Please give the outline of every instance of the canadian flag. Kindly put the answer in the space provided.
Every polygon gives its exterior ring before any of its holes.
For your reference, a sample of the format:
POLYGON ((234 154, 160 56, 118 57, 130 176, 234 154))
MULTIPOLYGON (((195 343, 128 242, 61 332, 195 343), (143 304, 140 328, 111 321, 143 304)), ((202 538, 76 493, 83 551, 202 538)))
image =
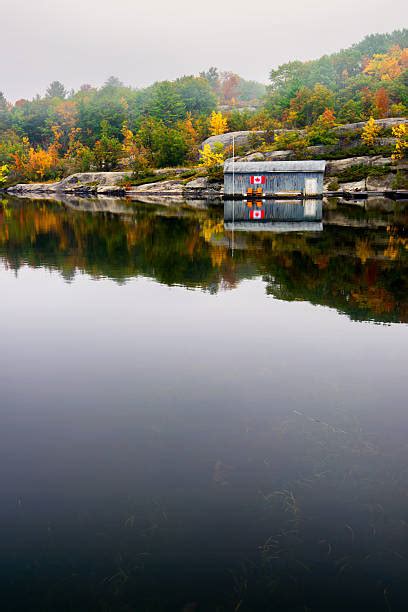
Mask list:
POLYGON ((266 177, 260 175, 250 176, 250 183, 256 185, 265 184, 266 182, 266 177))
POLYGON ((264 219, 265 215, 265 211, 263 210, 251 210, 249 211, 250 219, 252 219, 256 220, 260 219, 264 219))

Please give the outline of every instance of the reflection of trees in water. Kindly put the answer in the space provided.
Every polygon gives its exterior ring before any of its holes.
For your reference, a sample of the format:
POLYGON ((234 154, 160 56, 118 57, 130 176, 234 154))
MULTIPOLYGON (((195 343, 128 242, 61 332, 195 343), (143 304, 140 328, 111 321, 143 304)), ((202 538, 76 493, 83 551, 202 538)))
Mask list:
POLYGON ((59 270, 66 279, 71 279, 78 270, 96 277, 105 276, 120 282, 139 275, 151 277, 164 284, 200 288, 212 292, 235 287, 243 279, 262 275, 267 285, 267 293, 283 300, 304 300, 333 307, 356 319, 372 319, 382 321, 408 321, 408 239, 405 232, 404 213, 395 212, 373 228, 326 225, 323 232, 317 234, 309 233, 273 234, 248 232, 235 237, 235 249, 233 258, 230 248, 231 233, 224 231, 222 212, 219 208, 202 209, 142 207, 129 208, 129 215, 72 211, 57 204, 26 200, 4 202, 0 208, 0 245, 2 258, 8 266, 16 270, 24 264, 59 270))

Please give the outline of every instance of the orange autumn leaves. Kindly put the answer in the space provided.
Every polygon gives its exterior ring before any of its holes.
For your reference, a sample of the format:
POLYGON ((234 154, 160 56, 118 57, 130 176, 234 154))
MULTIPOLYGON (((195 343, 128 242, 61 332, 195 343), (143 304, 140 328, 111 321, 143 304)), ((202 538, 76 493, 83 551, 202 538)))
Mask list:
POLYGON ((387 53, 375 54, 368 61, 363 71, 364 73, 378 78, 383 81, 390 81, 400 76, 404 70, 408 69, 408 48, 402 48, 398 45, 394 45, 387 53))
POLYGON ((27 137, 22 137, 22 145, 19 151, 10 154, 14 161, 15 168, 30 180, 36 181, 41 180, 53 169, 57 170, 60 164, 59 151, 61 147, 60 141, 62 133, 58 126, 52 126, 53 140, 51 144, 45 149, 41 147, 35 148, 31 146, 27 137))

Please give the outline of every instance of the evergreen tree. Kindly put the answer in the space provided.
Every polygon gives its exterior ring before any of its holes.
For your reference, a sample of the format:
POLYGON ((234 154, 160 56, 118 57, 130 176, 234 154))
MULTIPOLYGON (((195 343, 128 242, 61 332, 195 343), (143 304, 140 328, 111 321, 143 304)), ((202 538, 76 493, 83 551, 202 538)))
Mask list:
POLYGON ((49 86, 46 91, 46 96, 49 98, 59 98, 64 99, 67 95, 67 91, 62 83, 58 81, 53 81, 49 86))
POLYGON ((173 124, 184 117, 186 113, 186 108, 181 96, 177 91, 175 84, 169 81, 164 81, 154 85, 152 88, 151 97, 147 107, 148 114, 162 121, 169 126, 173 124))

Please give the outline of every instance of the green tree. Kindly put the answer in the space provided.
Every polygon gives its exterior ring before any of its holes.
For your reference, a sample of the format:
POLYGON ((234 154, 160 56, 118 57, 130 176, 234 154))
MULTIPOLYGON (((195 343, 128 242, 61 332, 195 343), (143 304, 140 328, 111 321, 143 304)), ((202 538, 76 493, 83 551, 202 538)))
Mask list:
POLYGON ((101 123, 101 138, 95 143, 94 150, 94 159, 98 170, 110 171, 116 168, 122 153, 122 146, 120 142, 117 138, 110 135, 110 127, 107 121, 103 120, 101 123))
POLYGON ((207 81, 214 92, 218 92, 219 86, 219 80, 220 78, 218 70, 216 67, 211 67, 206 71, 202 71, 199 76, 207 81))
POLYGON ((178 91, 175 84, 169 81, 163 81, 152 86, 150 94, 150 99, 147 106, 147 113, 152 116, 162 121, 168 126, 174 125, 176 122, 184 117, 186 113, 186 108, 182 97, 178 91))
POLYGON ((12 119, 8 103, 3 93, 0 91, 0 131, 5 131, 11 127, 11 119, 12 119))
POLYGON ((154 141, 153 145, 156 162, 159 167, 176 166, 185 162, 188 151, 188 146, 185 139, 180 131, 169 127, 163 124, 164 125, 158 126, 154 134, 154 141))
POLYGON ((53 81, 49 86, 46 91, 46 97, 51 98, 58 98, 65 99, 68 93, 64 86, 61 82, 57 81, 53 81))
POLYGON ((175 87, 184 104, 185 110, 195 116, 202 114, 208 115, 217 107, 217 99, 208 81, 203 78, 198 78, 191 76, 183 77, 175 81, 175 87))

